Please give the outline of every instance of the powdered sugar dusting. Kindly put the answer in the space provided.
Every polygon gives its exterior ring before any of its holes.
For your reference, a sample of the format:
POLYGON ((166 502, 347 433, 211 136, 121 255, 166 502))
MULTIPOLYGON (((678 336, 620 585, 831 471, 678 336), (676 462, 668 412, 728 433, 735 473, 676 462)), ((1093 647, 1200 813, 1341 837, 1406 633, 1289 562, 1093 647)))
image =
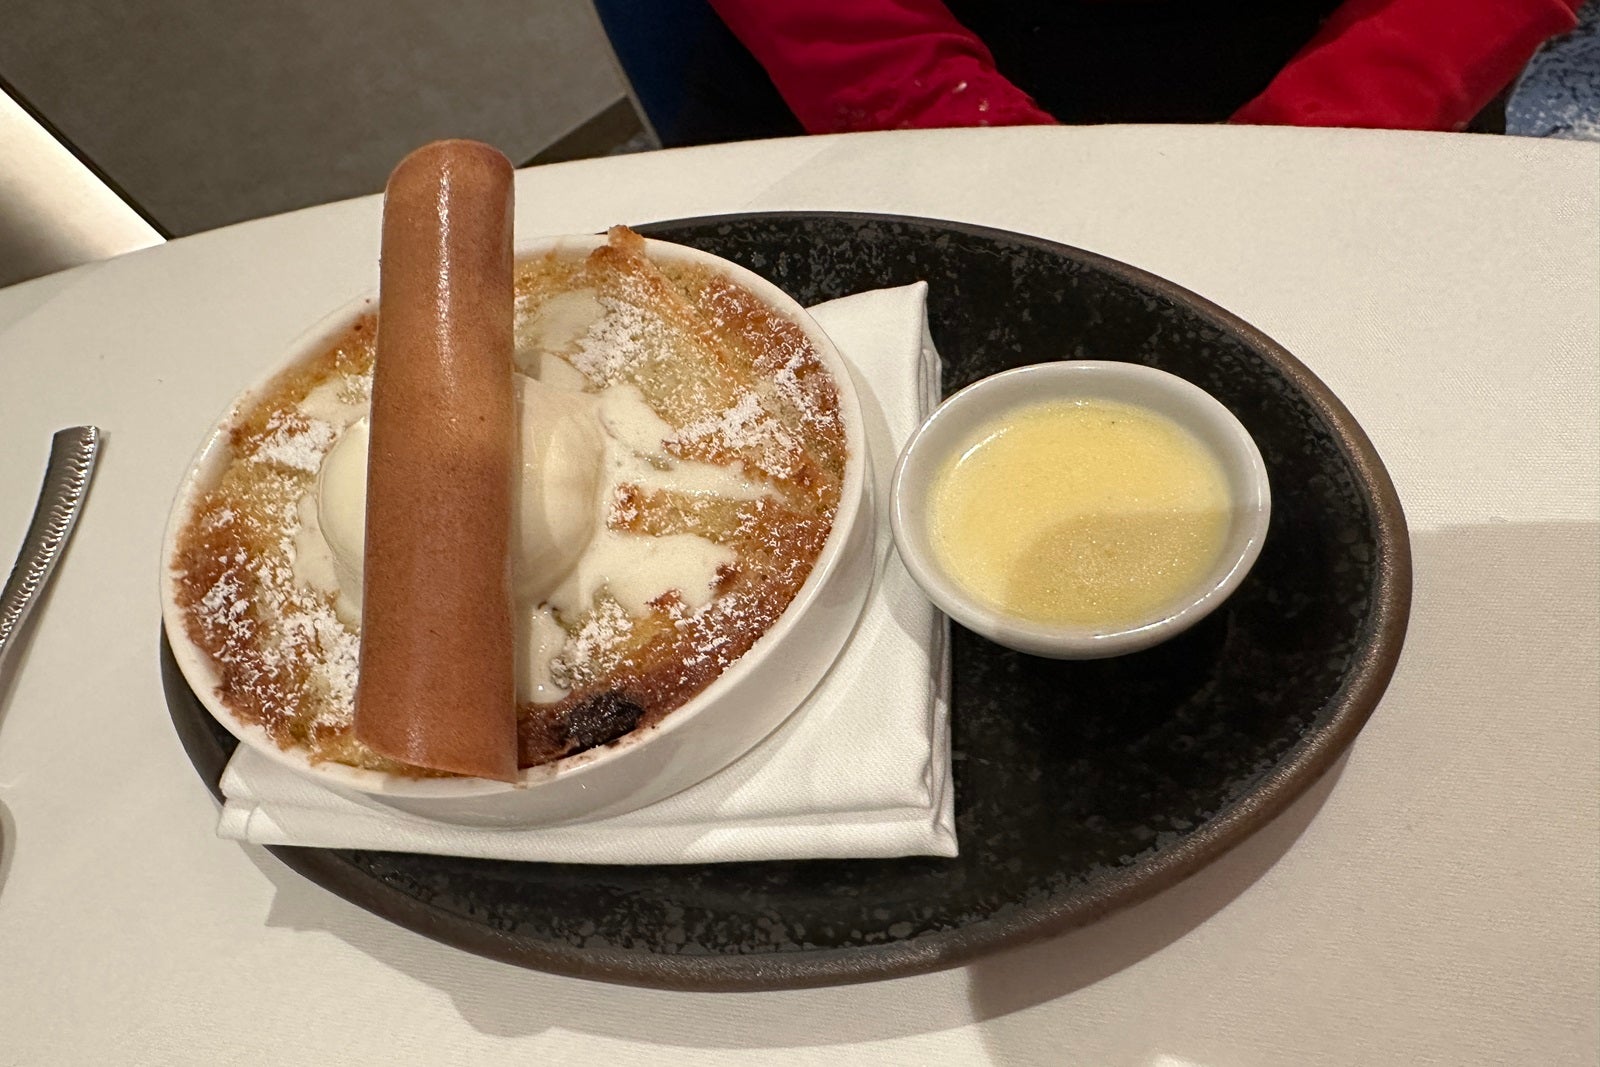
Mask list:
POLYGON ((765 411, 758 396, 752 391, 741 392, 733 406, 727 410, 709 415, 676 431, 670 440, 681 445, 713 439, 731 452, 759 446, 775 437, 793 443, 779 423, 765 411))
MULTIPOLYGON (((193 608, 197 623, 218 640, 214 656, 236 694, 247 697, 269 726, 303 718, 309 709, 311 729, 347 728, 353 720, 359 637, 338 619, 327 599, 297 585, 293 569, 293 542, 299 526, 297 500, 309 479, 299 476, 274 475, 258 481, 249 504, 257 519, 251 524, 273 532, 251 551, 239 546, 219 558, 223 566, 193 608)), ((206 513, 198 528, 214 531, 236 525, 241 512, 226 506, 206 513)))
POLYGON ((615 651, 626 643, 634 628, 634 620, 616 600, 604 599, 568 642, 565 648, 552 662, 552 675, 563 688, 572 689, 594 681, 614 655, 615 651))
POLYGON ((752 389, 740 392, 733 407, 709 415, 677 430, 668 441, 669 446, 693 453, 708 449, 712 452, 737 454, 755 452, 760 458, 760 466, 774 476, 781 478, 789 476, 794 468, 791 458, 798 450, 798 442, 785 426, 765 408, 759 396, 752 389))
MULTIPOLYGON (((578 611, 560 607, 551 678, 570 693, 559 702, 521 707, 522 723, 549 722, 599 696, 621 696, 646 710, 641 723, 654 722, 704 688, 773 624, 802 585, 827 536, 837 504, 844 446, 834 384, 803 331, 746 291, 702 270, 665 274, 615 249, 576 270, 569 264, 529 281, 546 301, 579 286, 593 293, 601 313, 565 334, 561 356, 576 370, 569 387, 597 391, 618 385, 637 390, 658 419, 662 462, 727 468, 760 486, 760 493, 735 493, 707 478, 689 487, 641 476, 601 502, 606 529, 628 538, 703 538, 720 552, 706 602, 669 591, 639 607, 603 583, 578 611)), ((335 410, 370 396, 371 320, 309 363, 307 371, 238 419, 235 462, 195 513, 173 565, 186 590, 191 634, 218 664, 225 701, 244 719, 263 724, 283 746, 306 745, 316 758, 414 774, 374 755, 352 737, 360 632, 340 620, 326 591, 309 588, 295 574, 295 539, 301 524, 300 506, 342 427, 335 410)), ((523 765, 564 754, 533 747, 524 731, 523 765)), ((519 293, 518 316, 535 315, 540 307, 519 293)))
POLYGON ((257 462, 269 463, 299 471, 314 473, 339 432, 331 423, 297 414, 279 412, 273 415, 266 424, 267 435, 257 444, 250 458, 257 462))
POLYGON ((802 348, 793 352, 773 378, 776 394, 795 411, 804 422, 823 434, 837 434, 843 432, 836 396, 831 394, 831 383, 821 371, 820 363, 810 348, 802 348), (821 403, 820 385, 829 389, 831 404, 821 403))
POLYGON ((653 346, 658 350, 665 342, 665 330, 659 319, 647 313, 634 303, 608 296, 598 299, 605 313, 578 339, 575 352, 570 357, 571 364, 598 385, 604 386, 626 379, 653 346))

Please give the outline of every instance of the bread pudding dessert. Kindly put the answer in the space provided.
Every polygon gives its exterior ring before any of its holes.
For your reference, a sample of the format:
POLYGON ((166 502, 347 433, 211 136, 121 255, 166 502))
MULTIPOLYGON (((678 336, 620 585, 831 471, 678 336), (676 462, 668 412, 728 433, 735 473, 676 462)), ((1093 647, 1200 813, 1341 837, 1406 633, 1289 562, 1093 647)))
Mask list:
MULTIPOLYGON (((830 533, 844 482, 847 446, 837 385, 800 327, 712 266, 653 262, 642 238, 620 226, 592 253, 553 252, 514 264, 514 455, 509 560, 515 663, 516 764, 521 769, 550 763, 653 726, 707 687, 773 625, 806 580, 830 533)), ((229 423, 230 460, 181 527, 171 567, 188 638, 216 664, 222 701, 238 719, 261 726, 283 748, 302 746, 312 758, 414 777, 451 773, 384 755, 357 737, 355 712, 361 672, 363 585, 370 576, 366 493, 369 452, 378 455, 378 426, 369 426, 379 316, 369 313, 246 402, 229 423)), ((456 546, 441 542, 429 549, 447 562, 456 546)))

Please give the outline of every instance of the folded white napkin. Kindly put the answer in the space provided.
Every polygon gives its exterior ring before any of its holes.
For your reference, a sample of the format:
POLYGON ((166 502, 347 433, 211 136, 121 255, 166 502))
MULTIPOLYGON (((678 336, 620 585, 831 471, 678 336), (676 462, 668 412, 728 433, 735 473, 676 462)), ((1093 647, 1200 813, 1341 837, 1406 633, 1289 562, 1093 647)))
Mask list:
POLYGON ((370 800, 347 799, 241 746, 225 770, 219 836, 264 844, 390 850, 528 861, 639 864, 956 854, 949 735, 947 624, 922 595, 893 551, 887 509, 889 482, 900 447, 939 396, 939 360, 926 328, 925 283, 845 297, 810 310, 852 366, 865 421, 878 512, 875 587, 855 633, 828 674, 794 716, 737 763, 694 787, 638 811, 588 822, 533 829, 477 829, 424 820, 370 800))

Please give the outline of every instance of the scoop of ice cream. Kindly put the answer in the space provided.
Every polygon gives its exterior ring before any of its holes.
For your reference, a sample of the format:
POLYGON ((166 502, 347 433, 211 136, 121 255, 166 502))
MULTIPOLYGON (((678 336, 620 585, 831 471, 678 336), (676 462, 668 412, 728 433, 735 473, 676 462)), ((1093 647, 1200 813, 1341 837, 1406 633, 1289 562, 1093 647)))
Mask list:
MULTIPOLYGON (((594 536, 598 523, 604 439, 594 396, 550 386, 517 374, 521 475, 515 488, 514 581, 518 601, 541 602, 567 576, 594 536)), ((348 427, 327 454, 318 473, 317 519, 332 555, 341 590, 351 593, 360 589, 364 551, 366 476, 369 435, 365 418, 348 427)))
POLYGON ((359 604, 363 570, 367 463, 369 443, 369 423, 365 417, 346 427, 323 459, 318 475, 315 519, 330 552, 340 592, 359 604))
POLYGON ((598 496, 602 483, 604 440, 596 399, 591 395, 552 387, 537 379, 517 375, 520 422, 521 476, 518 488, 515 583, 519 599, 536 602, 545 598, 569 573, 594 536, 599 520, 598 496))

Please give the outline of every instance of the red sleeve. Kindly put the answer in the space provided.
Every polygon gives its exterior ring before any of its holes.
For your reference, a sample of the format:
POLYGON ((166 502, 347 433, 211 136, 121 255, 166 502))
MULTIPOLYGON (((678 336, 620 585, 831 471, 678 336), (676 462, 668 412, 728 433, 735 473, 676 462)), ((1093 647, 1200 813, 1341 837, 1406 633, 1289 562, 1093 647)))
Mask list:
POLYGON ((1252 124, 1450 130, 1462 128, 1515 78, 1542 41, 1575 25, 1574 10, 1583 0, 1347 0, 1266 88, 1232 117, 1233 122, 1252 124))
POLYGON ((1049 124, 1056 121, 998 73, 989 50, 937 0, 710 0, 713 7, 764 68, 807 132, 821 133, 918 127, 953 127, 1049 124))

